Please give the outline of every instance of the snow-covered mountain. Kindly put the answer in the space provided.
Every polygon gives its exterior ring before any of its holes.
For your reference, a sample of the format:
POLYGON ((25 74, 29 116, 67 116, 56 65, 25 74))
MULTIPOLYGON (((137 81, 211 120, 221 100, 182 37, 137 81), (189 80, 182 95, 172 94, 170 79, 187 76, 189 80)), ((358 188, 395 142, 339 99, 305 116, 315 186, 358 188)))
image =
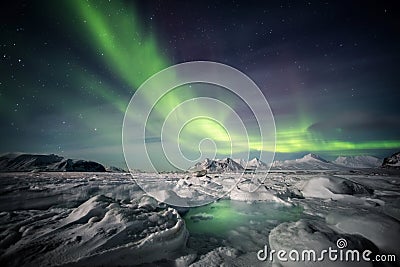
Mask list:
POLYGON ((42 154, 32 154, 14 153, 11 153, 0 156, 0 172, 11 171, 68 171, 91 172, 102 172, 106 171, 104 166, 96 162, 83 160, 69 159, 53 154, 44 155, 42 154))
POLYGON ((243 165, 241 165, 245 168, 258 169, 267 169, 268 167, 268 165, 257 158, 253 158, 253 159, 247 162, 243 165))
POLYGON ((239 164, 231 158, 219 159, 211 160, 213 159, 206 158, 203 162, 199 162, 195 164, 196 165, 189 169, 195 171, 202 170, 206 170, 209 172, 214 172, 218 173, 227 172, 235 172, 242 171, 244 168, 239 164))
POLYGON ((388 157, 383 160, 382 167, 389 168, 400 168, 400 152, 398 152, 392 155, 393 156, 388 157))
POLYGON ((247 161, 245 159, 237 158, 238 159, 233 159, 233 160, 244 168, 245 168, 246 164, 247 166, 247 161))
POLYGON ((325 159, 318 155, 313 153, 308 153, 310 154, 307 154, 301 158, 300 159, 296 159, 297 162, 311 162, 309 161, 320 162, 329 163, 329 161, 325 160, 325 159))
POLYGON ((283 169, 294 170, 298 169, 303 170, 321 170, 336 169, 339 167, 338 166, 330 162, 315 154, 311 153, 310 153, 299 159, 280 161, 276 161, 272 164, 272 168, 275 169, 283 169))
MULTIPOLYGON (((349 157, 340 156, 335 160, 331 162, 314 153, 310 153, 298 159, 279 161, 274 161, 271 166, 271 169, 286 170, 339 170, 345 168, 376 168, 381 166, 383 160, 372 156, 347 156, 349 157)), ((191 170, 197 170, 206 169, 211 172, 235 172, 242 171, 245 169, 253 169, 264 170, 268 169, 268 165, 257 158, 247 161, 243 159, 233 159, 228 158, 221 160, 215 160, 207 159, 202 162, 197 163, 191 170)), ((396 167, 400 168, 400 152, 386 159, 382 166, 385 167, 396 167)))
POLYGON ((346 157, 344 156, 340 156, 335 160, 333 162, 334 164, 351 168, 375 168, 381 166, 382 162, 382 160, 378 158, 371 156, 350 156, 346 157))

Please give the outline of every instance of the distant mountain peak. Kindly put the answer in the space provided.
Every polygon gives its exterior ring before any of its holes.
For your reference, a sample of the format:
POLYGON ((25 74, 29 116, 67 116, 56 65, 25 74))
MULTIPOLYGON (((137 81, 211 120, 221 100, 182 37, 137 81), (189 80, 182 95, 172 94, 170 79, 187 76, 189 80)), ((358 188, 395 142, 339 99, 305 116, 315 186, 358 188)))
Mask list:
POLYGON ((242 165, 241 165, 231 158, 217 159, 212 160, 212 159, 207 158, 200 162, 196 163, 190 170, 206 170, 210 172, 236 172, 244 169, 242 165))
POLYGON ((382 160, 378 158, 371 156, 367 156, 361 155, 359 156, 341 156, 337 157, 337 159, 333 161, 334 164, 347 167, 354 168, 374 168, 378 167, 382 164, 382 160))
POLYGON ((329 163, 329 161, 325 160, 325 159, 318 155, 313 153, 309 153, 304 156, 299 160, 317 160, 322 162, 329 163))
POLYGON ((254 157, 254 158, 248 161, 249 162, 260 162, 260 160, 256 157, 254 157))
POLYGON ((247 161, 243 159, 233 159, 228 157, 221 159, 211 159, 207 158, 202 161, 197 163, 191 168, 188 170, 197 171, 205 169, 211 172, 235 172, 242 171, 246 169, 267 169, 268 165, 257 158, 253 158, 252 160, 247 161))
POLYGON ((248 168, 266 168, 268 165, 267 164, 263 162, 259 159, 255 157, 255 158, 252 159, 248 161, 244 167, 246 166, 248 168))
POLYGON ((302 170, 326 170, 338 167, 318 155, 313 153, 309 153, 298 159, 281 161, 276 161, 272 164, 272 168, 275 169, 279 169, 302 170))

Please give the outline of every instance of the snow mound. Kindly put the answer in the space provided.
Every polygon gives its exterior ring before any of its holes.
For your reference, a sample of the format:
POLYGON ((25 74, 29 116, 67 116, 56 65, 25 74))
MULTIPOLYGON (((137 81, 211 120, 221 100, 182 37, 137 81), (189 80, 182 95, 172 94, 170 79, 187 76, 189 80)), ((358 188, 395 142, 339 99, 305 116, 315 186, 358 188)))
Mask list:
POLYGON ((2 247, 6 249, 1 257, 0 261, 8 266, 45 266, 63 265, 86 266, 129 266, 133 263, 142 264, 172 258, 185 249, 188 235, 184 222, 175 209, 158 207, 154 210, 154 204, 147 196, 129 203, 123 203, 102 195, 98 195, 91 198, 70 212, 66 218, 55 223, 50 216, 47 223, 18 226, 9 231, 8 239, 13 238, 13 232, 17 233, 19 239, 14 241, 12 245, 2 247))
POLYGON ((263 185, 257 187, 255 184, 247 182, 243 183, 243 182, 239 184, 230 192, 230 199, 234 200, 243 201, 247 201, 251 202, 256 201, 266 201, 280 203, 286 205, 290 205, 290 204, 278 197, 273 192, 269 190, 263 185))
POLYGON ((105 167, 97 162, 82 160, 66 159, 60 156, 53 154, 46 155, 36 154, 28 154, 10 153, 0 157, 0 171, 5 172, 16 172, 39 171, 63 171, 86 172, 102 172, 106 171, 105 167))
POLYGON ((372 156, 356 156, 348 157, 340 156, 332 163, 342 166, 353 168, 375 168, 381 166, 382 162, 382 160, 372 156))
POLYGON ((301 189, 304 197, 309 197, 327 199, 338 199, 343 198, 343 195, 369 195, 373 193, 373 191, 365 186, 355 182, 349 180, 344 178, 333 176, 323 176, 312 178, 304 183, 301 189))
MULTIPOLYGON (((368 265, 368 262, 348 262, 342 261, 340 262, 330 261, 326 254, 324 260, 325 261, 313 261, 313 255, 310 255, 311 261, 297 261, 293 260, 296 256, 294 252, 290 257, 290 251, 295 250, 299 253, 300 260, 303 251, 308 250, 312 250, 316 252, 315 260, 320 257, 321 251, 330 247, 333 249, 338 249, 336 243, 338 239, 343 238, 347 241, 347 246, 344 250, 351 250, 356 249, 360 251, 367 249, 371 250, 374 254, 380 252, 373 243, 367 239, 361 236, 346 234, 342 234, 332 229, 322 222, 303 219, 296 222, 283 223, 274 228, 269 235, 269 240, 270 248, 275 251, 282 250, 287 252, 285 257, 288 261, 279 261, 276 255, 273 259, 278 266, 332 266, 344 266, 372 266, 372 263, 368 265)), ((307 260, 308 255, 305 255, 307 260)))
POLYGON ((389 157, 385 158, 382 164, 382 167, 389 168, 400 168, 400 152, 398 152, 389 157))
POLYGON ((176 192, 172 190, 160 190, 158 191, 148 192, 159 201, 165 203, 170 204, 181 207, 188 207, 189 205, 186 198, 185 198, 178 196, 176 192))

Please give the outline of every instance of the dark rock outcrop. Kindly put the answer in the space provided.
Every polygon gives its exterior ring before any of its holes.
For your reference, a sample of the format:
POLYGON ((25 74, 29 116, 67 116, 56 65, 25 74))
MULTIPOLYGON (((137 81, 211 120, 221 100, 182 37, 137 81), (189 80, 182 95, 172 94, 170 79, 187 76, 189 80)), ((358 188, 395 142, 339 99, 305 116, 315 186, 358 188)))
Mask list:
POLYGON ((393 168, 400 169, 400 152, 398 152, 392 155, 393 156, 388 157, 383 160, 382 167, 387 168, 393 168))
POLYGON ((83 172, 105 172, 106 170, 104 166, 96 162, 83 160, 66 159, 63 157, 53 154, 44 155, 42 154, 24 154, 10 153, 0 157, 0 172, 11 172, 46 171, 60 171, 83 172))
POLYGON ((216 159, 212 160, 207 158, 203 162, 199 162, 195 164, 195 166, 190 169, 192 171, 207 170, 207 172, 212 173, 233 172, 243 171, 244 169, 241 165, 232 159, 230 158, 220 159, 216 159))

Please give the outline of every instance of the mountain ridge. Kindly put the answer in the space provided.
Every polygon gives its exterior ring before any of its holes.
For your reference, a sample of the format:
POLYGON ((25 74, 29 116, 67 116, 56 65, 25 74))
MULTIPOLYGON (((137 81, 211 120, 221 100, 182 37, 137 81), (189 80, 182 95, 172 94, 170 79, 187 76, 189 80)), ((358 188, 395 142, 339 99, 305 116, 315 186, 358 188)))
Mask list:
POLYGON ((354 168, 375 168, 381 166, 382 162, 382 160, 378 158, 371 156, 367 156, 362 155, 358 156, 340 156, 338 157, 333 161, 332 162, 337 165, 354 168))
MULTIPOLYGON (((306 170, 336 170, 345 168, 354 168, 358 169, 367 168, 377 168, 381 166, 383 160, 372 156, 338 156, 334 161, 329 161, 314 153, 309 153, 300 158, 291 160, 275 161, 271 164, 271 169, 306 170)), ((247 169, 268 170, 268 165, 257 158, 247 161, 243 159, 236 159, 226 158, 222 160, 218 159, 213 160, 208 158, 201 162, 198 163, 189 170, 197 170, 201 169, 210 171, 211 172, 230 172, 241 171, 247 169), (235 166, 236 167, 229 166, 229 163, 224 165, 224 161, 233 161, 242 167, 242 168, 235 166)))
POLYGON ((218 159, 211 159, 207 158, 201 162, 196 163, 194 166, 189 169, 189 170, 193 171, 206 170, 209 172, 214 172, 218 173, 223 172, 236 172, 242 170, 244 170, 243 166, 238 163, 234 160, 230 158, 218 159))
POLYGON ((9 171, 18 172, 41 171, 45 171, 54 172, 58 171, 81 172, 105 172, 106 168, 102 164, 92 161, 77 159, 73 159, 65 158, 61 156, 54 154, 41 154, 19 153, 7 153, 0 156, 0 172, 5 172, 9 171))

